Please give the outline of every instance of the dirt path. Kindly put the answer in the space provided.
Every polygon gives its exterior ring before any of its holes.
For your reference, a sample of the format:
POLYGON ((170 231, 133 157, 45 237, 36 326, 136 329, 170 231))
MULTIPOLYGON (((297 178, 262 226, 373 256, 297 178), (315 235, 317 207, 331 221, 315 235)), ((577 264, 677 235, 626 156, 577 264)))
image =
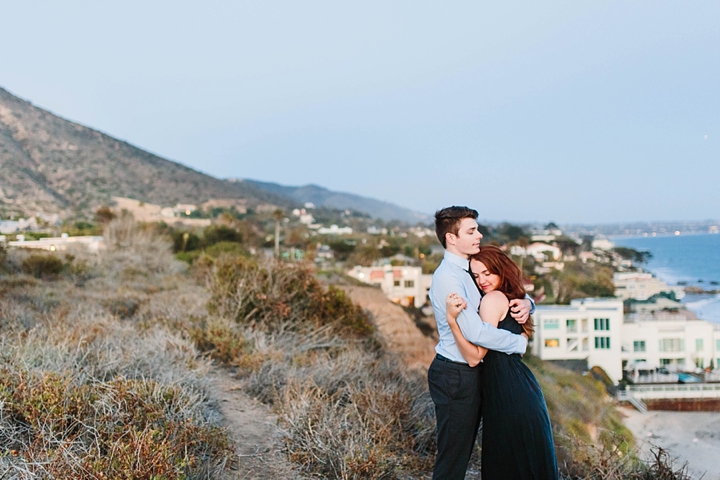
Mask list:
POLYGON ((403 308, 387 299, 382 291, 378 288, 358 286, 342 287, 349 295, 354 302, 371 312, 374 317, 377 327, 389 350, 399 353, 409 367, 414 368, 427 369, 435 354, 435 341, 425 335, 419 330, 414 321, 403 308))
MULTIPOLYGON (((227 369, 215 368, 209 375, 213 396, 218 399, 220 411, 224 419, 224 424, 236 446, 237 457, 227 478, 234 480, 244 479, 271 480, 301 480, 306 478, 296 471, 282 451, 281 434, 277 426, 277 416, 273 414, 267 406, 260 403, 243 393, 241 384, 227 369)), ((379 330, 388 348, 399 353, 410 367, 426 369, 433 357, 435 342, 422 334, 410 316, 400 307, 389 301, 380 290, 369 287, 347 287, 346 289, 354 301, 372 313, 379 330)))
POLYGON ((242 392, 241 385, 227 370, 216 368, 210 374, 213 395, 217 398, 220 410, 224 418, 223 426, 227 429, 236 448, 237 455, 226 478, 234 480, 275 480, 279 479, 300 480, 305 478, 295 471, 282 450, 281 438, 277 423, 277 418, 267 406, 258 402, 242 392))

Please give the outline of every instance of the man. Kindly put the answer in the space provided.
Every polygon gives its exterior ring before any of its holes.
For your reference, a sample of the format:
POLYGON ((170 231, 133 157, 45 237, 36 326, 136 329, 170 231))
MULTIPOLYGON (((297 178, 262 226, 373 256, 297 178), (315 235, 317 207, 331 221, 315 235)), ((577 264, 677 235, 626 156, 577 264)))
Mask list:
MULTIPOLYGON (((477 222, 478 212, 467 207, 451 206, 435 213, 436 235, 445 249, 443 261, 434 273, 430 293, 440 339, 436 349, 436 356, 428 371, 429 390, 435 406, 437 425, 437 456, 433 476, 434 480, 464 479, 467 467, 477 435, 481 417, 481 404, 480 377, 482 366, 470 367, 459 352, 446 318, 446 297, 454 292, 467 301, 467 306, 456 319, 463 334, 470 342, 492 350, 508 353, 525 353, 527 346, 527 338, 494 327, 481 321, 478 314, 481 295, 469 267, 469 257, 478 252, 482 235, 479 231, 477 222)), ((526 298, 510 302, 511 314, 520 323, 525 323, 534 306, 530 299, 526 298)))

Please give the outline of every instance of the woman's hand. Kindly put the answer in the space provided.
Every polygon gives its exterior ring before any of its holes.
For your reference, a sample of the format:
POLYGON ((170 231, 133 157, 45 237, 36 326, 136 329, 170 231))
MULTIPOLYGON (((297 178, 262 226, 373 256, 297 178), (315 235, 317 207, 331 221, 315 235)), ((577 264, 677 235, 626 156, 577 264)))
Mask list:
POLYGON ((446 299, 446 315, 449 324, 451 322, 456 323, 456 320, 459 315, 461 311, 467 307, 467 302, 457 294, 453 293, 448 295, 446 299))

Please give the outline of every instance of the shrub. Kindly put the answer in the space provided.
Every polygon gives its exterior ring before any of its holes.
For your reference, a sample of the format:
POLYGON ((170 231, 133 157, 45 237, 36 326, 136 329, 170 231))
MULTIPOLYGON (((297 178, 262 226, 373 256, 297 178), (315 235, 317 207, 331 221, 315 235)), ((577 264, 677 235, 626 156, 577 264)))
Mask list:
POLYGON ((239 231, 226 225, 212 225, 205 228, 203 232, 204 236, 202 243, 204 246, 208 246, 223 242, 230 242, 241 243, 243 239, 239 231))
POLYGON ((179 260, 191 264, 195 262, 197 259, 203 255, 203 251, 193 250, 195 251, 183 252, 179 252, 174 256, 179 260))
POLYGON ((133 317, 138 311, 141 305, 140 299, 132 296, 124 296, 122 297, 118 297, 107 299, 103 302, 106 308, 114 315, 122 319, 128 319, 133 317))
POLYGON ((235 328, 227 322, 216 319, 203 320, 194 326, 190 331, 190 335, 198 349, 202 352, 208 352, 212 358, 226 364, 238 364, 245 351, 246 343, 242 334, 235 328))
POLYGON ((210 246, 205 249, 205 253, 211 257, 217 258, 223 255, 237 257, 244 256, 246 257, 250 255, 241 244, 232 242, 223 241, 210 246))
POLYGON ((369 315, 360 307, 354 304, 343 291, 334 287, 326 288, 315 278, 307 267, 301 265, 270 262, 261 265, 253 260, 242 258, 221 257, 215 260, 208 259, 208 284, 212 296, 208 306, 210 313, 235 320, 243 324, 253 325, 265 331, 278 331, 286 328, 301 332, 311 332, 325 326, 340 334, 348 336, 368 337, 375 331, 369 315))
POLYGON ((63 270, 63 261, 55 255, 51 254, 38 254, 32 254, 23 260, 22 265, 22 269, 24 273, 31 275, 37 278, 51 279, 57 277, 63 270))
MULTIPOLYGON (((209 458, 217 462, 230 453, 226 435, 218 428, 206 425, 203 419, 192 417, 191 401, 179 387, 165 386, 146 380, 115 379, 109 382, 82 382, 70 376, 53 373, 33 374, 21 369, 13 371, 5 368, 0 371, 0 400, 3 410, 0 432, 0 443, 7 449, 2 453, 18 457, 15 467, 43 478, 69 478, 84 479, 113 478, 117 479, 150 478, 180 479, 195 475, 204 469, 209 458)), ((4 468, 5 473, 15 468, 4 468)))
POLYGON ((172 232, 171 236, 173 244, 173 253, 188 252, 196 250, 200 247, 201 241, 199 236, 191 232, 181 231, 177 230, 172 232))

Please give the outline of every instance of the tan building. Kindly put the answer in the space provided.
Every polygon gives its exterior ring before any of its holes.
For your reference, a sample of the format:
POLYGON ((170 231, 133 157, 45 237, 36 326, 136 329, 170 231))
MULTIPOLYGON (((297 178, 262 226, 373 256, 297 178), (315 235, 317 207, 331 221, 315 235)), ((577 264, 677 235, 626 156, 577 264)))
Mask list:
POLYGON ((646 300, 654 295, 665 292, 669 293, 674 292, 677 299, 683 298, 685 294, 684 290, 680 287, 671 287, 651 274, 643 272, 625 272, 623 273, 615 273, 613 279, 616 288, 615 295, 624 300, 629 299, 642 300, 646 300))
POLYGON ((433 275, 422 273, 421 267, 411 266, 398 266, 384 265, 382 266, 366 267, 356 266, 346 274, 364 283, 379 286, 390 300, 401 305, 419 308, 426 304, 433 275))

